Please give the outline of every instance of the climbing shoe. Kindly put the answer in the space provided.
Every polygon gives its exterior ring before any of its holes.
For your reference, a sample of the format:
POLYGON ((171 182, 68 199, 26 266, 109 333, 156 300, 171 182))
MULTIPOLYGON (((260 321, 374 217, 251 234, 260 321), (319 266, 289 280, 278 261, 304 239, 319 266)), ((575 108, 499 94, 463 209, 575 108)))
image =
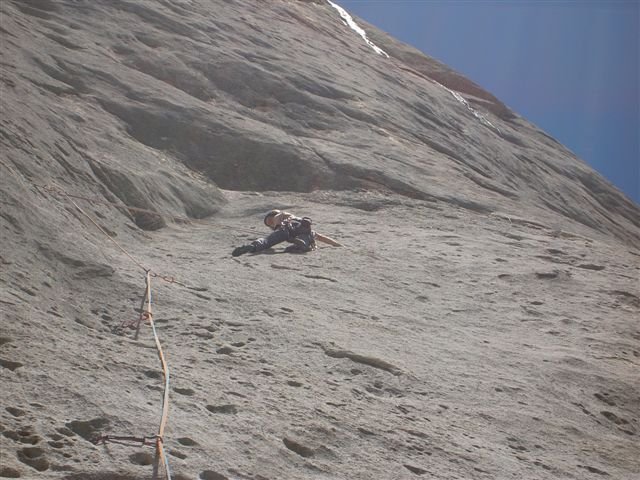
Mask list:
POLYGON ((236 248, 232 251, 232 256, 235 257, 242 255, 246 253, 253 252, 255 251, 255 247, 253 245, 249 244, 250 245, 246 245, 240 246, 236 248))

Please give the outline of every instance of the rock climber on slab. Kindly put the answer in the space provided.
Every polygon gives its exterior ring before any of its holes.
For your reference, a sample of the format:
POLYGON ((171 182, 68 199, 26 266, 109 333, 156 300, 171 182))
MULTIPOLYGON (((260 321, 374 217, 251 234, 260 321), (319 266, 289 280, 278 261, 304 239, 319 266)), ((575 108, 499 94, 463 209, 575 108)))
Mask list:
POLYGON ((275 245, 286 241, 291 244, 285 250, 285 252, 292 253, 303 253, 311 251, 316 248, 316 240, 334 246, 342 246, 340 243, 329 237, 319 234, 312 229, 312 220, 308 217, 297 217, 288 212, 275 209, 268 212, 264 218, 265 225, 272 229, 273 232, 248 244, 237 247, 232 251, 232 256, 236 257, 248 253, 256 253, 267 249, 275 245))

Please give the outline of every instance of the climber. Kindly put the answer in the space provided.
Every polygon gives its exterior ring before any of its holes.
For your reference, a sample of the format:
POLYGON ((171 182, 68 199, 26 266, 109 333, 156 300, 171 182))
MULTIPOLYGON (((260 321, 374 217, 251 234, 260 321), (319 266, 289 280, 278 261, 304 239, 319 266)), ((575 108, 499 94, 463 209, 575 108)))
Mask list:
POLYGON ((275 209, 270 211, 264 218, 264 224, 273 230, 273 232, 248 244, 237 247, 232 251, 232 256, 236 257, 248 253, 254 253, 262 251, 275 245, 286 241, 292 244, 285 249, 285 252, 292 253, 305 253, 316 249, 316 240, 335 246, 341 246, 339 243, 332 239, 316 232, 311 228, 312 224, 310 217, 297 217, 288 212, 275 209))

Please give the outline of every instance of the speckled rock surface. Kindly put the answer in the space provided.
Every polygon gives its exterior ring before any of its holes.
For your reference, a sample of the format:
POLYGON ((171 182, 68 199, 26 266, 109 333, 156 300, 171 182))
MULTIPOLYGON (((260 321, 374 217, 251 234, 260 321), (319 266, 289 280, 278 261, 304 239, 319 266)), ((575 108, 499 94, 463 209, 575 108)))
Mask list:
POLYGON ((0 247, 0 478, 129 479, 152 478, 156 453, 152 446, 91 443, 98 435, 154 436, 159 426, 164 383, 151 329, 144 323, 134 330, 145 290, 145 270, 152 270, 154 321, 170 368, 169 419, 163 440, 174 479, 384 479, 631 478, 638 472, 640 312, 640 208, 560 144, 461 75, 357 19, 371 41, 390 56, 380 55, 343 21, 335 8, 323 1, 10 1, 0 3, 0 247), (274 207, 313 217, 317 230, 343 242, 344 248, 324 246, 306 255, 283 254, 281 246, 262 254, 231 258, 233 247, 265 234, 261 215, 274 207))

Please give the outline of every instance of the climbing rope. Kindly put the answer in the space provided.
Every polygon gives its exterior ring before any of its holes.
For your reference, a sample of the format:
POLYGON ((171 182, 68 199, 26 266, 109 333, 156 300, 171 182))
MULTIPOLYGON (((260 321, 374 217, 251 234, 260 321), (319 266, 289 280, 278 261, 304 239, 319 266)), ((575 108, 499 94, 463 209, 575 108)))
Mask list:
MULTIPOLYGON (((47 192, 56 191, 61 194, 102 233, 110 240, 137 266, 145 272, 145 294, 143 298, 141 312, 137 322, 137 330, 142 321, 148 322, 152 329, 153 334, 164 377, 164 387, 162 413, 157 435, 150 437, 119 436, 105 435, 99 437, 93 442, 97 445, 112 442, 118 443, 129 442, 138 442, 144 445, 155 444, 156 452, 153 470, 153 480, 157 479, 161 464, 164 471, 166 480, 171 480, 169 462, 164 450, 164 431, 168 420, 169 398, 169 370, 157 332, 153 318, 152 307, 151 278, 156 277, 168 282, 186 286, 172 277, 154 273, 131 255, 117 242, 88 214, 73 200, 72 196, 58 187, 46 187, 47 192)), ((120 327, 125 326, 124 322, 120 327)))
MULTIPOLYGON (((198 289, 189 286, 172 276, 160 274, 152 271, 137 260, 130 254, 110 235, 87 213, 72 199, 75 198, 79 198, 90 201, 94 201, 92 199, 69 194, 61 188, 57 186, 46 186, 34 184, 37 187, 53 194, 58 194, 64 197, 83 215, 121 251, 137 266, 146 273, 148 272, 153 277, 158 278, 168 283, 173 283, 189 289, 198 289)), ((120 205, 109 203, 107 204, 118 207, 120 205)), ((155 213, 150 211, 148 212, 155 213)))
POLYGON ((106 435, 100 435, 93 440, 94 445, 100 445, 109 443, 113 443, 125 445, 129 445, 132 443, 137 444, 139 443, 144 446, 150 446, 155 445, 156 436, 146 436, 142 437, 128 436, 106 435))
POLYGON ((167 480, 171 480, 168 459, 164 451, 164 432, 168 417, 169 399, 169 371, 157 333, 153 319, 152 308, 151 283, 151 275, 148 271, 146 277, 146 310, 142 312, 141 316, 144 320, 148 321, 152 329, 165 381, 164 385, 163 404, 161 420, 156 438, 156 460, 154 463, 153 476, 154 480, 157 476, 159 465, 162 462, 167 480))
POLYGON ((131 255, 116 241, 89 215, 69 196, 62 192, 67 198, 75 207, 78 211, 84 215, 91 223, 111 241, 135 264, 145 272, 150 271, 138 261, 131 255))
POLYGON ((149 436, 137 437, 133 436, 101 435, 92 441, 96 445, 111 443, 116 443, 126 445, 133 443, 139 443, 144 446, 149 445, 155 445, 156 449, 152 478, 157 480, 160 467, 162 465, 165 475, 165 480, 171 480, 170 468, 167 455, 164 450, 164 433, 168 418, 169 400, 169 370, 155 326, 152 310, 151 272, 147 271, 145 277, 146 286, 142 304, 141 312, 136 322, 122 323, 120 328, 125 326, 132 327, 135 325, 138 329, 141 322, 147 322, 151 326, 158 354, 161 364, 164 380, 162 412, 158 433, 154 436, 149 436))
POLYGON ((119 208, 123 208, 129 211, 149 214, 154 216, 168 218, 186 223, 196 223, 231 228, 236 231, 240 231, 253 234, 258 231, 255 229, 248 229, 203 219, 197 219, 171 214, 159 212, 152 210, 129 206, 125 204, 105 201, 97 198, 70 194, 65 191, 56 185, 42 185, 33 183, 35 187, 56 196, 63 196, 70 199, 72 198, 85 201, 93 204, 109 206, 119 208))

